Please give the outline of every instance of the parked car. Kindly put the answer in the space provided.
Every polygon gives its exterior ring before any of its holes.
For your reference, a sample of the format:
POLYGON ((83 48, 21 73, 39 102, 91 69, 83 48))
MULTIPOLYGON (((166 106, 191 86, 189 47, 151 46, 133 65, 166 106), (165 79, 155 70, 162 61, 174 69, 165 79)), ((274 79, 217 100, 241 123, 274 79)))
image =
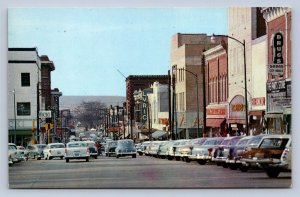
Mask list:
POLYGON ((141 151, 137 151, 139 150, 136 151, 140 154, 138 155, 141 155, 145 154, 145 151, 147 148, 148 145, 149 147, 150 141, 144 141, 141 145, 141 151))
POLYGON ((158 157, 163 159, 167 157, 168 153, 168 149, 172 147, 173 147, 173 145, 174 141, 165 141, 161 144, 160 145, 158 149, 158 157))
POLYGON ((191 160, 195 160, 201 165, 203 165, 208 162, 211 161, 212 157, 212 149, 217 145, 221 144, 224 139, 223 137, 213 137, 211 138, 207 138, 207 140, 201 145, 194 146, 191 153, 192 154, 187 157, 191 160))
POLYGON ((49 143, 45 148, 43 151, 44 159, 47 160, 49 159, 50 161, 52 158, 59 157, 61 159, 63 159, 65 150, 65 145, 62 143, 49 143))
POLYGON ((246 148, 248 143, 253 137, 254 136, 246 136, 239 139, 239 140, 236 144, 231 146, 229 150, 229 153, 225 162, 226 162, 230 169, 234 170, 238 169, 241 165, 241 163, 239 159, 238 159, 242 152, 244 152, 245 148, 246 148))
POLYGON ((27 160, 27 157, 25 157, 25 147, 21 146, 16 146, 17 148, 17 157, 18 161, 23 161, 27 160))
POLYGON ((43 155, 43 151, 46 146, 46 144, 35 144, 31 145, 28 145, 25 150, 25 155, 27 158, 31 158, 39 160, 44 157, 43 155))
POLYGON ((111 141, 113 140, 109 141, 108 141, 105 147, 105 155, 109 157, 116 154, 115 150, 117 146, 118 141, 117 143, 117 141, 111 141))
POLYGON ((190 158, 189 160, 188 156, 191 155, 192 150, 195 145, 201 145, 205 142, 207 138, 198 138, 190 140, 187 144, 181 147, 180 147, 179 151, 181 156, 181 160, 183 161, 190 162, 190 158))
POLYGON ((90 157, 92 157, 96 159, 97 159, 98 155, 98 149, 94 141, 86 141, 87 145, 89 149, 90 157))
POLYGON ((138 144, 135 144, 136 149, 138 154, 141 155, 142 155, 142 147, 141 143, 136 143, 138 144))
POLYGON ((87 163, 88 161, 89 163, 90 152, 89 154, 89 149, 86 142, 84 141, 75 141, 73 142, 69 142, 66 144, 65 153, 65 158, 67 163, 68 163, 70 159, 85 159, 87 163))
POLYGON ((9 166, 10 166, 15 163, 18 162, 17 155, 17 149, 16 145, 12 143, 8 143, 8 162, 9 166))
POLYGON ((174 157, 176 161, 180 161, 181 159, 181 148, 189 143, 190 143, 191 140, 189 139, 185 139, 187 140, 180 140, 175 142, 173 146, 174 153, 174 157))
POLYGON ((173 160, 175 158, 175 154, 177 153, 176 158, 177 157, 178 158, 179 156, 179 159, 176 160, 180 160, 180 157, 178 150, 177 151, 177 152, 176 151, 177 147, 178 149, 179 147, 184 145, 187 141, 190 141, 186 139, 179 139, 181 140, 177 140, 173 141, 172 145, 171 143, 167 150, 167 159, 169 160, 173 160), (184 144, 182 144, 183 142, 184 144))
POLYGON ((116 158, 118 158, 124 156, 132 156, 132 158, 136 158, 136 153, 137 155, 136 149, 134 145, 134 144, 133 140, 129 139, 125 139, 121 140, 118 140, 117 146, 115 150, 116 154, 116 158))
POLYGON ((152 141, 149 147, 149 151, 148 152, 150 156, 157 157, 159 146, 163 141, 152 141))
POLYGON ((241 160, 244 165, 246 165, 250 163, 254 163, 266 171, 267 175, 271 178, 277 178, 280 172, 287 171, 291 171, 291 169, 292 141, 291 135, 270 135, 263 137, 258 148, 253 148, 249 151, 242 155, 242 159, 241 160))
POLYGON ((231 136, 233 137, 228 137, 224 138, 223 142, 217 146, 214 147, 212 152, 212 161, 216 163, 218 166, 221 165, 225 168, 228 168, 229 165, 226 162, 227 159, 231 148, 232 147, 237 144, 237 142, 243 137, 241 136, 231 136))

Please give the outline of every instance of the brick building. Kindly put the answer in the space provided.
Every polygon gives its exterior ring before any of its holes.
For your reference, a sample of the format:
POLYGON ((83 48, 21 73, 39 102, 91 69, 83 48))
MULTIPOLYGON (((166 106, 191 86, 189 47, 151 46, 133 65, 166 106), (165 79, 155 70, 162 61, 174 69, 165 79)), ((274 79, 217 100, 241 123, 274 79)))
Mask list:
POLYGON ((291 8, 283 7, 264 7, 261 11, 265 20, 267 25, 268 69, 268 76, 266 85, 267 89, 267 109, 266 113, 267 123, 267 129, 269 133, 291 133, 291 70, 292 66, 291 51, 291 8))

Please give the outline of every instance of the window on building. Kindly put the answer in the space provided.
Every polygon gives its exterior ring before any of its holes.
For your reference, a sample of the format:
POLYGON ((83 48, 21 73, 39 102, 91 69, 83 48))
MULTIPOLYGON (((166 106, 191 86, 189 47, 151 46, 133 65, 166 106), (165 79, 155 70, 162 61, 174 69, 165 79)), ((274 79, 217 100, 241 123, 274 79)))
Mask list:
POLYGON ((30 86, 30 73, 21 73, 21 86, 30 86))
POLYGON ((17 105, 17 115, 20 116, 26 116, 31 115, 31 109, 30 102, 18 102, 17 105))

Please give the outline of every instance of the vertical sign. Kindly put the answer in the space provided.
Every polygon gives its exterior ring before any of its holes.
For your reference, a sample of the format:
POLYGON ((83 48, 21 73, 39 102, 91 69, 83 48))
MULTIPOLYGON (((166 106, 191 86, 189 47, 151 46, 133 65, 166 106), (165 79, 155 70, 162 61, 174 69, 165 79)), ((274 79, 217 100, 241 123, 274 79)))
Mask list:
POLYGON ((141 112, 142 119, 142 123, 145 124, 147 120, 147 105, 148 107, 147 100, 147 95, 145 90, 143 90, 142 93, 142 114, 141 112))

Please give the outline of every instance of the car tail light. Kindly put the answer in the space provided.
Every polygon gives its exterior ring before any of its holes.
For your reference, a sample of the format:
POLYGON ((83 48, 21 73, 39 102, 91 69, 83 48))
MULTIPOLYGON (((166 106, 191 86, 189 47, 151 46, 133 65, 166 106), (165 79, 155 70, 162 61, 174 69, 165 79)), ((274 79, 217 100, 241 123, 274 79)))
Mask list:
POLYGON ((289 152, 289 148, 285 148, 285 149, 282 154, 282 158, 283 160, 287 160, 288 158, 289 152))

